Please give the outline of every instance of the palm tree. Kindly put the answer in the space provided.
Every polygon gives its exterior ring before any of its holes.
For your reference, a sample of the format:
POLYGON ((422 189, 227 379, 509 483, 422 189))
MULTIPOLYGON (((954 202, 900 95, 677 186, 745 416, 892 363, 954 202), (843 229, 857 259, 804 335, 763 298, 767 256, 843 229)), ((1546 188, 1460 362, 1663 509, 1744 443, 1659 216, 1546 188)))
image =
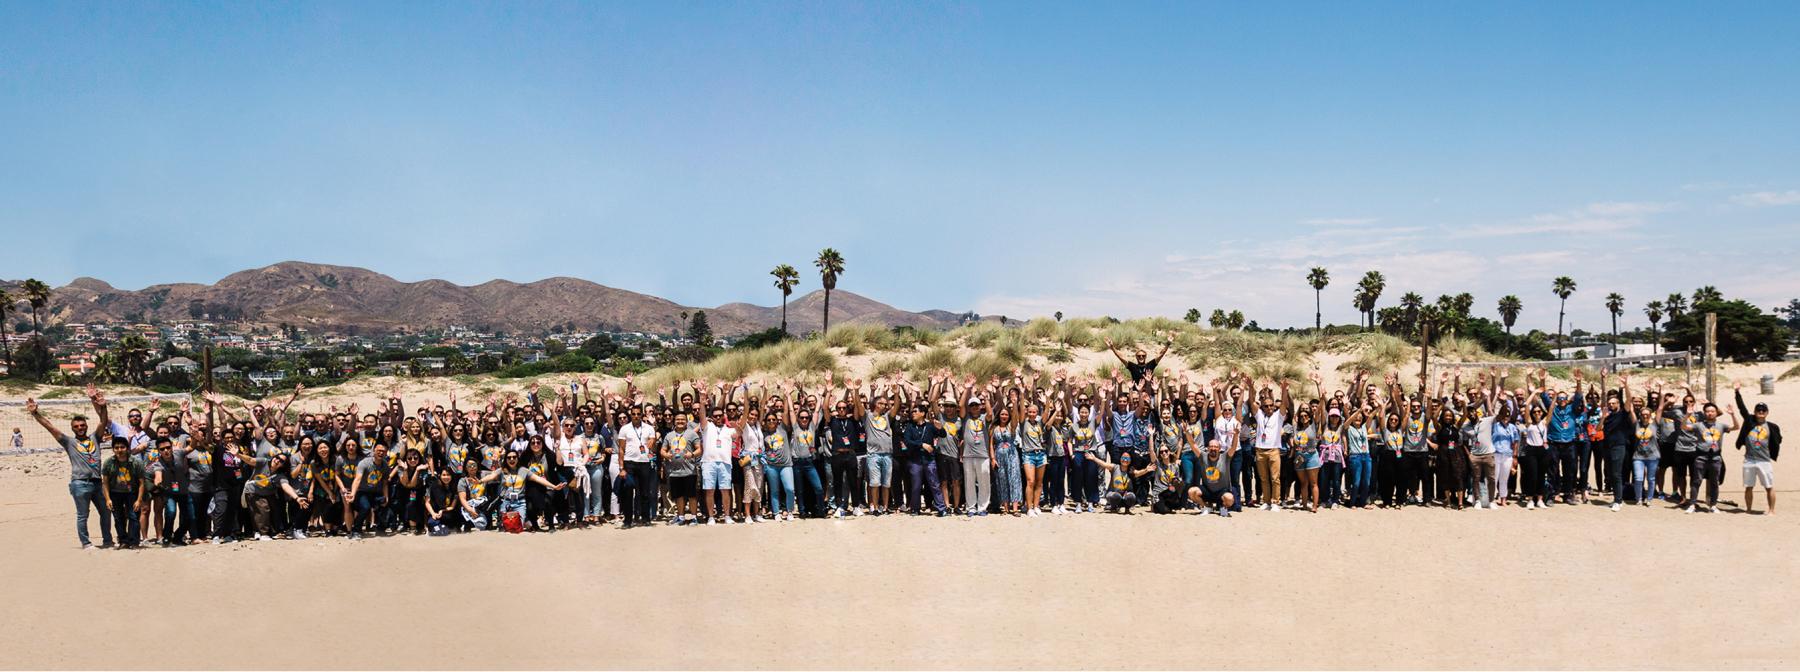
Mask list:
POLYGON ((1553 281, 1553 293, 1560 298, 1557 340, 1559 346, 1563 344, 1563 330, 1567 299, 1576 291, 1576 281, 1566 276, 1560 276, 1553 281))
POLYGON ((781 328, 784 336, 788 336, 787 308, 788 298, 797 284, 799 275, 796 269, 787 264, 780 264, 769 273, 776 278, 774 285, 782 292, 782 319, 781 328))
POLYGON ((1366 272, 1359 284, 1360 291, 1358 302, 1358 308, 1367 315, 1369 328, 1374 329, 1375 306, 1385 287, 1385 279, 1382 273, 1372 270, 1366 272))
POLYGON ((1718 302, 1723 300, 1721 292, 1714 286, 1708 285, 1696 289, 1693 293, 1693 298, 1692 303, 1697 307, 1700 303, 1707 302, 1718 302))
POLYGON ((1679 293, 1672 293, 1664 300, 1667 317, 1670 321, 1678 319, 1687 311, 1687 304, 1685 296, 1679 293))
POLYGON ((40 312, 47 304, 50 298, 51 291, 48 285, 37 279, 27 279, 21 286, 26 299, 32 308, 33 316, 33 326, 34 334, 40 337, 42 333, 40 312))
POLYGON ((828 333, 829 321, 830 293, 836 286, 838 277, 845 271, 845 262, 840 253, 831 248, 825 248, 820 252, 815 264, 821 275, 822 285, 825 291, 824 306, 824 316, 821 335, 828 333))
POLYGON ((143 381, 150 353, 149 345, 141 335, 133 333, 121 338, 116 347, 114 353, 118 374, 124 379, 134 383, 139 383, 143 381))
POLYGON ((1465 319, 1471 316, 1474 301, 1474 297, 1470 293, 1464 292, 1453 297, 1451 304, 1459 315, 1465 319))
POLYGON ((1313 267, 1307 277, 1308 284, 1315 290, 1315 329, 1322 329, 1322 291, 1329 283, 1329 273, 1324 267, 1313 267))
POLYGON ((1663 317, 1664 302, 1654 300, 1647 303, 1645 307, 1645 314, 1651 324, 1652 329, 1652 333, 1653 355, 1659 346, 1657 336, 1657 326, 1663 317))
POLYGON ((1500 298, 1498 302, 1498 310, 1501 316, 1507 334, 1509 335, 1522 309, 1522 303, 1519 298, 1514 295, 1507 295, 1500 298))
POLYGON ((1618 293, 1614 292, 1608 294, 1605 300, 1605 304, 1611 315, 1612 319, 1612 329, 1613 341, 1616 352, 1616 347, 1619 342, 1618 335, 1618 328, 1617 323, 1619 318, 1622 314, 1625 301, 1624 297, 1618 293))
POLYGON ((3 289, 0 289, 0 348, 4 348, 4 354, 9 374, 13 371, 14 364, 9 342, 6 336, 6 320, 9 313, 14 312, 14 306, 17 299, 3 289))

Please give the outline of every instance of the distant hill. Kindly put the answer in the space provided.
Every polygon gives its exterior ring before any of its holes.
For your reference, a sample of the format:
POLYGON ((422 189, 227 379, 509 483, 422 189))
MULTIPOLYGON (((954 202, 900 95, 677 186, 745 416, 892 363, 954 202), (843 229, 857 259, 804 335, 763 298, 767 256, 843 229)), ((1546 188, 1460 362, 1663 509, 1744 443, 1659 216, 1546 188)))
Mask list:
MULTIPOLYGON (((232 274, 211 285, 187 283, 155 285, 139 290, 120 290, 96 278, 83 277, 55 290, 46 317, 51 324, 126 320, 128 316, 168 321, 202 318, 224 322, 288 323, 311 329, 395 332, 456 325, 519 332, 544 331, 556 326, 668 334, 683 332, 688 322, 681 315, 696 310, 661 298, 563 276, 522 284, 500 279, 468 287, 441 280, 403 282, 368 269, 298 262, 284 262, 232 274)), ((832 291, 832 322, 940 328, 956 327, 959 313, 939 310, 910 312, 843 290, 832 291)), ((734 303, 705 309, 715 334, 733 336, 780 326, 781 308, 734 303)), ((824 293, 817 291, 793 298, 788 307, 789 329, 798 335, 820 328, 824 293)), ((15 290, 17 282, 5 281, 0 286, 15 290)))

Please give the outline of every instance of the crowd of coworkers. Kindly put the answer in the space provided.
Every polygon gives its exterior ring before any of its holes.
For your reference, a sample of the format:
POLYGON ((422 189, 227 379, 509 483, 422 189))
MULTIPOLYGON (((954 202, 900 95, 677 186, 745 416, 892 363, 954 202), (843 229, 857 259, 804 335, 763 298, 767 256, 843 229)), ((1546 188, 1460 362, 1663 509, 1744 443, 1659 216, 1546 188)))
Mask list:
POLYGON ((159 420, 156 408, 128 410, 117 423, 103 393, 86 390, 98 422, 76 415, 63 432, 28 399, 27 410, 68 453, 79 541, 90 548, 89 509, 97 510, 103 548, 330 535, 442 534, 503 528, 546 532, 600 526, 749 524, 893 514, 971 516, 1154 512, 1230 516, 1233 512, 1410 507, 1538 509, 1593 502, 1613 509, 1662 501, 1685 512, 1716 511, 1727 439, 1742 456, 1744 511, 1754 511, 1753 488, 1762 487, 1769 514, 1775 510, 1774 469, 1782 437, 1763 406, 1726 405, 1623 375, 1558 383, 1541 369, 1526 373, 1527 385, 1505 390, 1499 372, 1450 373, 1406 387, 1397 376, 1355 376, 1341 389, 1327 389, 1316 372, 1299 385, 1233 373, 1206 381, 1157 373, 1167 346, 1154 358, 1140 348, 1111 376, 1021 372, 987 381, 936 371, 912 380, 895 375, 866 381, 825 376, 822 382, 689 380, 659 389, 591 390, 586 377, 519 397, 490 396, 468 409, 457 404, 410 407, 397 391, 368 412, 354 405, 294 413, 300 387, 283 404, 230 406, 214 394, 159 420))

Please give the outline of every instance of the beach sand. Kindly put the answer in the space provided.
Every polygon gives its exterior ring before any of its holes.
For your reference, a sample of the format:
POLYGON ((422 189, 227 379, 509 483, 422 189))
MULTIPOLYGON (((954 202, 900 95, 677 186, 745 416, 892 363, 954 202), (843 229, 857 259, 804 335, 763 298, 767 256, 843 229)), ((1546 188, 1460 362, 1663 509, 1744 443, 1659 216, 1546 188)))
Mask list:
MULTIPOLYGON (((317 539, 130 551, 80 551, 73 537, 65 457, 46 455, 0 457, 0 576, 5 577, 0 642, 7 668, 1412 668, 1792 668, 1800 665, 1800 500, 1793 496, 1800 470, 1778 469, 1782 515, 1742 515, 1738 454, 1728 449, 1721 514, 1685 514, 1664 504, 1612 513, 1599 504, 1547 510, 1244 512, 1228 520, 1191 515, 851 519, 701 528, 608 529, 518 536, 495 533, 365 540, 317 539)), ((1800 385, 1788 381, 1770 401, 1778 423, 1800 429, 1800 385)), ((1747 383, 1782 364, 1731 367, 1747 383)))

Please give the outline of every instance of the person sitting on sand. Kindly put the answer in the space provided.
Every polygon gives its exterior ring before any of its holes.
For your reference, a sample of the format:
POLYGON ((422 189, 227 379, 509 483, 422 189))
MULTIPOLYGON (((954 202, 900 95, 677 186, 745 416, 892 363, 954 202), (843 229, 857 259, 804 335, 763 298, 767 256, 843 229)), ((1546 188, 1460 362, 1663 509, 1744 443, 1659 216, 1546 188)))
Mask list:
POLYGON ((1140 469, 1132 470, 1132 457, 1130 453, 1122 454, 1116 463, 1097 456, 1094 458, 1099 466, 1110 471, 1109 482, 1109 490, 1104 498, 1106 512, 1115 513, 1130 514, 1133 507, 1140 503, 1132 489, 1133 479, 1148 475, 1155 470, 1155 466, 1147 464, 1140 469))

